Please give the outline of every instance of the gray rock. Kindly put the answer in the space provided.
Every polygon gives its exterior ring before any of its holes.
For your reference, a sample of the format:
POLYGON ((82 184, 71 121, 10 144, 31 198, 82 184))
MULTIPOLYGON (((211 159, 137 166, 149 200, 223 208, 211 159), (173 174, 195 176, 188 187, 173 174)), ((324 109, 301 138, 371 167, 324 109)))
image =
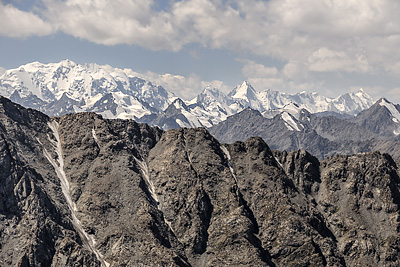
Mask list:
POLYGON ((129 120, 107 120, 93 113, 77 113, 51 119, 40 112, 23 108, 0 96, 0 240, 0 266, 400 266, 399 206, 400 202, 398 167, 390 155, 374 152, 345 156, 334 156, 321 161, 304 150, 290 152, 272 151, 261 138, 256 137, 224 146, 204 128, 180 129, 165 131, 129 120))

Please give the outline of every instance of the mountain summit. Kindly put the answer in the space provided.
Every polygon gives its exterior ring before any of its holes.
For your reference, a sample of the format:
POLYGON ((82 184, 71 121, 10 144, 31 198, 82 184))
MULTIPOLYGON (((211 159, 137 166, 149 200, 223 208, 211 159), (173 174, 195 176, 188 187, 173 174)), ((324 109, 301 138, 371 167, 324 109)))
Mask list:
POLYGON ((316 93, 303 92, 295 94, 289 94, 271 90, 257 91, 246 81, 236 87, 226 95, 216 88, 206 87, 197 97, 190 101, 183 101, 188 108, 182 110, 179 121, 173 118, 179 111, 173 113, 174 115, 164 113, 177 97, 172 93, 160 86, 136 76, 132 70, 125 70, 94 64, 78 64, 70 60, 64 60, 58 63, 43 64, 38 62, 28 63, 17 68, 0 72, 0 94, 24 106, 37 109, 51 116, 57 116, 73 112, 92 111, 100 114, 107 118, 136 119, 153 125, 167 118, 169 122, 159 126, 165 129, 191 125, 211 127, 248 107, 264 112, 282 108, 289 103, 294 103, 312 113, 329 112, 333 113, 354 115, 374 104, 371 98, 361 90, 355 93, 350 93, 334 98, 323 97, 316 93), (183 124, 182 117, 187 122, 183 124))
POLYGON ((109 66, 100 66, 96 64, 89 64, 81 65, 69 60, 65 60, 58 63, 44 64, 37 62, 24 65, 16 69, 8 70, 0 77, 0 93, 25 106, 39 109, 52 116, 65 114, 70 112, 89 111, 94 111, 110 118, 138 118, 146 114, 165 110, 175 96, 161 87, 132 75, 131 71, 116 69, 109 66), (58 102, 57 106, 53 102, 58 102), (62 102, 59 101, 64 98, 62 102))

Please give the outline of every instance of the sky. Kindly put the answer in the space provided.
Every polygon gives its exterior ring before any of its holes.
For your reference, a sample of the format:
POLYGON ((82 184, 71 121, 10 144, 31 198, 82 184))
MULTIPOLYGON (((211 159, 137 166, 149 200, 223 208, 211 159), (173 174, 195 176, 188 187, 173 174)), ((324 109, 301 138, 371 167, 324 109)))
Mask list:
POLYGON ((35 61, 49 63, 69 59, 81 64, 88 63, 107 64, 117 68, 130 68, 147 79, 163 86, 168 90, 185 99, 190 99, 197 95, 205 86, 210 85, 227 92, 247 79, 257 91, 269 89, 290 93, 303 91, 318 92, 322 95, 333 97, 362 88, 374 98, 385 97, 394 102, 400 103, 400 15, 400 1, 390 0, 245 0, 75 0, 0 0, 0 68, 9 69, 35 61))

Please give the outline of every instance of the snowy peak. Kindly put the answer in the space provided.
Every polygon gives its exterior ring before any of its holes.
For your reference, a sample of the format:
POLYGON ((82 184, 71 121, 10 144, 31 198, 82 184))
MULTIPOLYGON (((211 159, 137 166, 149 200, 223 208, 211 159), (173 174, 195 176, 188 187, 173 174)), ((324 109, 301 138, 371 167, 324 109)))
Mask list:
POLYGON ((365 99, 372 100, 372 98, 365 92, 363 88, 361 88, 355 93, 351 93, 353 94, 359 98, 361 99, 365 99))
POLYGON ((209 85, 207 86, 203 89, 203 90, 201 94, 217 97, 222 94, 224 94, 216 88, 212 87, 209 85))
POLYGON ((257 110, 262 111, 266 110, 265 109, 259 98, 258 99, 257 93, 254 88, 250 85, 250 83, 246 81, 245 81, 240 85, 235 87, 235 88, 227 95, 233 99, 231 100, 235 100, 239 103, 244 107, 250 107, 257 110))
POLYGON ((301 113, 302 109, 295 103, 291 102, 290 103, 285 105, 282 109, 282 110, 287 112, 295 116, 301 113))
POLYGON ((256 98, 256 92, 249 82, 245 81, 239 86, 237 86, 228 94, 233 98, 237 99, 248 100, 246 101, 252 100, 256 98))
POLYGON ((267 110, 262 113, 263 117, 270 119, 276 117, 283 120, 285 125, 288 130, 293 131, 302 131, 304 128, 304 126, 300 121, 304 119, 304 116, 310 115, 309 114, 306 110, 301 108, 295 103, 291 102, 282 108, 271 110, 267 110))
POLYGON ((82 65, 67 59, 57 63, 43 64, 39 62, 34 62, 6 71, 0 70, 0 95, 10 98, 24 106, 41 110, 51 116, 61 115, 69 112, 94 111, 99 113, 108 118, 138 119, 146 116, 148 123, 150 117, 155 118, 167 112, 167 108, 172 106, 175 114, 180 111, 188 121, 180 124, 210 127, 224 120, 248 107, 260 111, 266 117, 273 117, 285 111, 299 121, 306 109, 310 113, 329 112, 354 115, 374 104, 371 98, 362 89, 357 92, 345 94, 336 98, 323 97, 316 93, 303 92, 295 94, 291 94, 270 90, 258 92, 246 81, 236 87, 227 95, 216 88, 208 86, 192 101, 186 102, 176 97, 162 87, 141 78, 132 70, 114 68, 108 65, 99 65, 91 63, 82 65))
POLYGON ((220 91, 216 88, 210 87, 212 86, 207 86, 207 87, 203 89, 203 91, 194 99, 196 100, 195 102, 199 104, 203 104, 208 105, 213 102, 225 102, 227 101, 227 97, 224 93, 220 91))
POLYGON ((395 105, 384 98, 382 98, 379 103, 379 105, 386 108, 390 113, 392 117, 392 121, 396 123, 400 123, 400 113, 398 109, 395 105))
MULTIPOLYGON (((72 68, 76 66, 77 66, 77 62, 76 64, 74 61, 67 59, 66 60, 62 60, 59 64, 59 67, 72 68)), ((36 63, 38 63, 37 61, 36 63)))
POLYGON ((166 114, 171 116, 171 117, 179 127, 185 127, 189 128, 194 127, 202 127, 204 126, 199 119, 185 103, 182 99, 178 98, 173 101, 173 102, 166 110, 166 114))
POLYGON ((332 110, 330 111, 335 111, 341 113, 347 113, 355 115, 356 114, 370 107, 374 102, 372 98, 367 94, 365 93, 363 89, 361 89, 357 92, 353 92, 342 95, 332 100, 332 110))
POLYGON ((285 112, 290 114, 298 120, 300 119, 301 115, 308 111, 305 110, 305 109, 299 107, 296 103, 291 102, 281 107, 283 108, 279 108, 271 110, 267 110, 262 113, 265 118, 272 118, 281 113, 285 112))
POLYGON ((171 105, 172 107, 173 105, 176 109, 181 110, 186 110, 187 112, 188 108, 187 106, 182 99, 178 98, 176 99, 175 99, 171 105))
POLYGON ((381 98, 373 105, 369 108, 361 112, 354 118, 354 122, 382 136, 389 136, 391 137, 400 135, 400 106, 392 103, 385 98, 381 98))
POLYGON ((44 64, 37 62, 30 63, 7 71, 0 78, 0 94, 7 97, 13 97, 27 107, 38 108, 49 115, 54 116, 67 112, 88 111, 96 111, 108 118, 119 118, 132 119, 139 118, 151 112, 161 112, 167 108, 175 96, 163 88, 141 78, 134 76, 132 70, 125 70, 94 64, 87 64, 81 65, 67 59, 57 63, 44 64), (60 100, 65 94, 71 101, 60 100), (109 102, 99 102, 100 100, 109 102))
POLYGON ((266 90, 256 94, 258 98, 265 110, 281 109, 286 105, 290 103, 294 103, 299 107, 307 110, 312 113, 329 112, 333 112, 341 114, 349 114, 354 115, 365 109, 373 105, 373 99, 362 90, 355 93, 348 93, 335 98, 331 98, 322 96, 317 93, 308 93, 304 91, 296 94, 289 94, 271 90, 266 90))

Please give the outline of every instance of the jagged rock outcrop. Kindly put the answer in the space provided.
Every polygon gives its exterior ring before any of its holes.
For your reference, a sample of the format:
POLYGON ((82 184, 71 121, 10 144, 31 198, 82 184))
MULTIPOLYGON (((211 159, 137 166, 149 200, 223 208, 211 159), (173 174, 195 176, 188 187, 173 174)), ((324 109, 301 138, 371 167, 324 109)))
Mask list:
POLYGON ((48 149, 52 146, 48 137, 52 134, 47 125, 50 118, 37 111, 25 109, 3 98, 0 98, 0 230, 0 266, 75 266, 79 265, 92 266, 100 266, 95 256, 83 244, 71 221, 71 217, 63 195, 61 191, 60 182, 51 165, 44 155, 44 149, 48 149))
POLYGON ((93 113, 78 113, 51 119, 39 112, 22 107, 0 97, 0 228, 0 266, 398 266, 400 262, 399 206, 400 202, 398 167, 389 155, 375 152, 346 156, 335 156, 321 161, 304 150, 289 152, 271 151, 263 139, 255 137, 228 145, 219 142, 204 128, 162 130, 128 120, 107 120, 93 113))
POLYGON ((340 253, 344 258, 347 266, 397 266, 400 261, 399 207, 400 201, 400 182, 397 165, 389 155, 377 152, 365 153, 349 156, 335 156, 325 160, 320 163, 305 151, 285 152, 276 151, 275 155, 279 158, 285 171, 289 176, 294 178, 298 188, 307 194, 308 198, 312 200, 322 215, 326 224, 334 237, 340 253))

